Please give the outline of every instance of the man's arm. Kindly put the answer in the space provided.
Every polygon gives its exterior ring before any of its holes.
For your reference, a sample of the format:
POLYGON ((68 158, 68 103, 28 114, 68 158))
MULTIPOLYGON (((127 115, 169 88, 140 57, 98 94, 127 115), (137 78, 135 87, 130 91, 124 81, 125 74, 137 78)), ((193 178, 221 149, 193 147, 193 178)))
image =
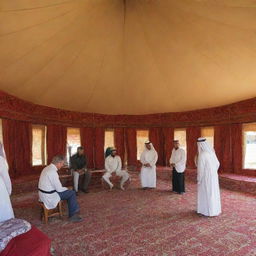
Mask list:
POLYGON ((186 162, 186 155, 185 150, 182 149, 181 153, 181 157, 180 160, 175 164, 185 164, 186 162))
POLYGON ((122 167, 122 162, 120 157, 118 157, 118 165, 116 171, 120 171, 122 167))
POLYGON ((10 178, 8 171, 8 168, 3 159, 2 158, 0 163, 1 169, 1 173, 0 177, 1 175, 3 179, 9 195, 11 195, 12 190, 12 186, 10 178))
POLYGON ((67 190, 67 188, 62 186, 62 185, 60 181, 59 176, 57 172, 56 172, 52 174, 50 178, 51 178, 51 181, 52 185, 57 192, 62 192, 67 190))
POLYGON ((70 159, 70 169, 71 169, 75 171, 78 169, 75 157, 73 155, 70 159))
POLYGON ((111 167, 108 160, 109 159, 108 156, 105 160, 105 170, 108 172, 112 172, 111 167))
POLYGON ((205 174, 205 158, 203 154, 200 158, 198 158, 197 174, 197 181, 199 185, 201 183, 203 178, 205 174))
POLYGON ((84 155, 85 167, 84 166, 85 170, 87 167, 87 159, 86 155, 84 155))
POLYGON ((144 166, 151 167, 153 166, 156 165, 158 158, 158 154, 155 150, 155 153, 151 161, 144 166))
POLYGON ((174 155, 173 150, 169 161, 171 167, 175 167, 174 159, 174 155))

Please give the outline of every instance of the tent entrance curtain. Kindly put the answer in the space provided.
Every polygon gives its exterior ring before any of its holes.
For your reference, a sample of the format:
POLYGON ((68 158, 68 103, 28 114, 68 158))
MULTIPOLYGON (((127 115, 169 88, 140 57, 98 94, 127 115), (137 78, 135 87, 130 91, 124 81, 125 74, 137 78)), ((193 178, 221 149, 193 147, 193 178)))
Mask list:
POLYGON ((174 129, 172 128, 163 128, 163 138, 164 156, 164 164, 165 166, 169 166, 169 162, 171 155, 173 147, 174 133, 174 129))
POLYGON ((47 128, 47 152, 48 164, 50 164, 54 156, 59 154, 64 155, 66 155, 67 145, 67 129, 65 126, 57 125, 48 125, 47 128))
POLYGON ((154 147, 156 150, 158 154, 158 159, 157 163, 158 165, 162 165, 164 164, 164 160, 163 143, 163 133, 161 128, 150 128, 149 131, 149 140, 153 143, 154 147))
POLYGON ((124 128, 115 128, 114 131, 114 144, 117 149, 118 155, 121 157, 123 166, 124 166, 125 160, 126 160, 125 153, 125 137, 124 128))
POLYGON ((125 132, 126 136, 126 140, 127 156, 127 160, 128 166, 136 166, 137 164, 137 151, 136 134, 136 129, 134 128, 126 128, 125 132))
POLYGON ((82 128, 81 129, 81 144, 84 148, 84 151, 86 155, 87 163, 87 167, 90 168, 94 168, 94 149, 93 151, 94 145, 94 139, 95 135, 94 128, 88 127, 84 127, 82 128))
POLYGON ((104 154, 104 141, 105 129, 103 128, 94 128, 95 130, 94 147, 95 166, 96 169, 103 169, 104 167, 104 161, 105 163, 104 154))
POLYGON ((30 173, 32 168, 32 143, 31 145, 32 139, 32 131, 31 124, 27 122, 12 120, 7 120, 3 119, 2 126, 3 124, 3 141, 5 149, 7 159, 9 166, 9 171, 11 176, 14 177, 30 173))
POLYGON ((218 158, 220 162, 220 171, 229 172, 232 170, 232 160, 231 141, 231 129, 230 125, 223 125, 221 126, 216 126, 214 129, 214 147, 218 158))
POLYGON ((187 167, 190 168, 196 168, 194 159, 198 151, 197 146, 197 140, 201 135, 201 131, 200 127, 188 127, 186 130, 187 149, 187 167))

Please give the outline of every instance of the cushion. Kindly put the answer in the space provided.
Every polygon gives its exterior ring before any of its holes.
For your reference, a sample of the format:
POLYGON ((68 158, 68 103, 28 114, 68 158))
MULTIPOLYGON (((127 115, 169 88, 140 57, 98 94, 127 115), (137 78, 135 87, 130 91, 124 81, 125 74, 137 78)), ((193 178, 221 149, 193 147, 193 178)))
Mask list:
POLYGON ((5 249, 5 248, 11 239, 21 234, 25 233, 31 229, 31 224, 28 222, 24 220, 15 218, 13 218, 6 221, 0 222, 0 252, 5 249))

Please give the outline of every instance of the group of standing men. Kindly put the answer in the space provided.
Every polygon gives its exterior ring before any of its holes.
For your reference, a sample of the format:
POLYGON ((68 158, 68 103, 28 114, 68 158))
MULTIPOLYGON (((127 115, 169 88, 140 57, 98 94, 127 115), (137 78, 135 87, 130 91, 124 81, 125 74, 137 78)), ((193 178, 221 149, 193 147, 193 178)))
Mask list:
MULTIPOLYGON (((197 143, 198 149, 198 153, 195 158, 195 162, 197 167, 197 213, 204 216, 218 216, 221 212, 221 205, 219 184, 218 171, 220 165, 214 150, 208 143, 205 138, 198 138, 197 143)), ((186 167, 186 154, 185 150, 181 148, 178 140, 174 140, 174 147, 170 159, 170 165, 172 169, 172 191, 181 194, 185 193, 185 179, 184 174, 186 167)), ((145 144, 145 149, 141 155, 140 160, 142 166, 140 175, 142 188, 145 189, 152 188, 156 188, 156 164, 158 157, 157 153, 151 142, 147 141, 145 144)))
MULTIPOLYGON (((140 177, 141 181, 141 185, 144 190, 156 188, 156 164, 158 159, 158 155, 153 145, 150 141, 145 141, 145 148, 140 157, 140 161, 142 165, 140 177)), ((172 191, 181 194, 183 194, 185 191, 184 172, 186 167, 186 154, 184 149, 180 148, 179 141, 175 139, 174 144, 174 148, 173 148, 170 160, 170 165, 172 169, 172 191)))

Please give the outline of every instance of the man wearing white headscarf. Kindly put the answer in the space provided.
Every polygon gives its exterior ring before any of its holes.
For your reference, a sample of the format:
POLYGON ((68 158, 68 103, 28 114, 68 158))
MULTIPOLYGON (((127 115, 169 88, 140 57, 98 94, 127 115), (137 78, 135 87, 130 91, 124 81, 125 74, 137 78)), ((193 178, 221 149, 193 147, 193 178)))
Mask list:
POLYGON ((10 197, 12 190, 12 186, 8 170, 8 166, 5 155, 4 149, 2 143, 0 143, 0 222, 10 219, 15 217, 14 216, 13 209, 11 204, 10 197))
POLYGON ((121 169, 122 167, 122 162, 120 156, 117 155, 117 151, 116 149, 112 147, 113 148, 109 148, 110 155, 107 156, 105 160, 105 169, 106 171, 102 178, 103 178, 104 181, 107 182, 110 188, 111 189, 112 189, 114 185, 113 184, 110 180, 110 178, 114 172, 115 172, 117 176, 121 177, 120 185, 120 189, 125 190, 124 186, 125 182, 129 180, 130 177, 127 171, 121 169))
POLYGON ((141 174, 140 176, 141 180, 141 184, 143 189, 152 188, 156 188, 156 163, 158 159, 158 155, 153 145, 150 141, 146 141, 148 142, 145 142, 145 148, 141 155, 140 160, 141 164, 142 162, 141 174))
POLYGON ((198 148, 197 171, 198 192, 197 207, 197 213, 206 216, 218 216, 221 212, 221 205, 219 184, 218 171, 220 165, 214 150, 207 142, 205 138, 200 138, 197 140, 198 148))

